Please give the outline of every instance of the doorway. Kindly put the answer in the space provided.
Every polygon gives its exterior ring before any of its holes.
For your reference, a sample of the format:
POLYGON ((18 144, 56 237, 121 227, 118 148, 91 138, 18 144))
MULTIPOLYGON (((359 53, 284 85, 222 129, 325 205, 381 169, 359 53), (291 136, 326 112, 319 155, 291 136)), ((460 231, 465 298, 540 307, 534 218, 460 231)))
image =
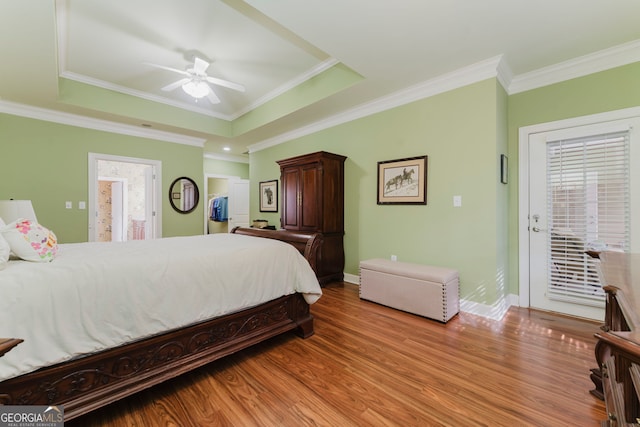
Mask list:
POLYGON ((605 300, 598 274, 596 262, 585 254, 585 250, 638 250, 638 242, 640 221, 634 218, 640 210, 638 189, 640 171, 638 166, 640 143, 640 118, 632 115, 640 111, 624 111, 533 126, 520 129, 520 305, 603 321, 605 300))
POLYGON ((119 241, 152 239, 161 236, 159 211, 157 207, 160 192, 159 185, 160 181, 159 176, 160 162, 151 160, 89 153, 89 241, 119 241))
POLYGON ((249 227, 249 180, 241 179, 239 177, 211 174, 205 174, 205 194, 207 195, 205 208, 204 229, 205 234, 228 233, 236 226, 249 227), (218 215, 221 210, 214 211, 216 207, 220 206, 221 201, 226 214, 218 215))

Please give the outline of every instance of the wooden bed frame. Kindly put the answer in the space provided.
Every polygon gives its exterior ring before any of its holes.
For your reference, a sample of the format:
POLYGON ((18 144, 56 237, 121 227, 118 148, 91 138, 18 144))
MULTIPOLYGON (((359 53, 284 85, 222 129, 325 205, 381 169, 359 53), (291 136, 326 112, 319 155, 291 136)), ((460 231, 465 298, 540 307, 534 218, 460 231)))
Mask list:
MULTIPOLYGON (((0 382, 0 405, 64 405, 65 422, 144 389, 280 334, 293 330, 304 339, 314 334, 313 319, 307 304, 301 294, 293 294, 229 315, 223 316, 124 345, 58 364, 0 382)), ((244 228, 234 228, 232 233, 275 239, 292 244, 304 255, 314 269, 321 237, 317 234, 244 228)), ((20 339, 0 339, 0 356, 20 343, 20 339)))

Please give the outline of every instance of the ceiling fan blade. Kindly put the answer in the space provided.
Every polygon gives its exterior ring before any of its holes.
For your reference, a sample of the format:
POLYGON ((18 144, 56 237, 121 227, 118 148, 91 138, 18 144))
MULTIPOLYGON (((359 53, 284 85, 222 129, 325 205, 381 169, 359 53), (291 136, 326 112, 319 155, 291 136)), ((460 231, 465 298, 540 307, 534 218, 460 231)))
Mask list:
POLYGON ((183 78, 166 86, 160 89, 163 91, 172 91, 190 81, 190 78, 183 78))
POLYGON ((213 77, 208 76, 207 75, 206 80, 210 83, 220 86, 243 92, 245 91, 245 87, 239 84, 225 80, 220 79, 213 77))
POLYGON ((213 91, 214 90, 210 90, 208 94, 207 93, 207 97, 212 104, 218 104, 220 103, 220 99, 218 97, 213 91))
POLYGON ((195 57, 194 61, 194 65, 193 69, 196 74, 201 75, 205 75, 206 69, 210 66, 209 62, 197 57, 195 57))
POLYGON ((144 62, 144 64, 154 67, 174 72, 188 76, 190 76, 190 75, 187 71, 181 70, 178 69, 165 66, 152 63, 144 62))

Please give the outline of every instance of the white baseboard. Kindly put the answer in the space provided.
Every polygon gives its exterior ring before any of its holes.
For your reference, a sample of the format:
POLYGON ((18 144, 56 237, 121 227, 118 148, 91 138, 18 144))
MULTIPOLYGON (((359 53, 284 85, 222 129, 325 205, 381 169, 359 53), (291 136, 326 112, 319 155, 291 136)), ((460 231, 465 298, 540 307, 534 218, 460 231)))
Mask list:
POLYGON ((463 312, 488 318, 494 320, 501 320, 511 306, 519 306, 519 297, 513 294, 509 294, 502 299, 491 305, 484 304, 462 299, 460 301, 460 311, 463 312))
POLYGON ((346 282, 359 285, 360 281, 360 279, 359 275, 356 275, 344 273, 344 279, 342 279, 346 282))

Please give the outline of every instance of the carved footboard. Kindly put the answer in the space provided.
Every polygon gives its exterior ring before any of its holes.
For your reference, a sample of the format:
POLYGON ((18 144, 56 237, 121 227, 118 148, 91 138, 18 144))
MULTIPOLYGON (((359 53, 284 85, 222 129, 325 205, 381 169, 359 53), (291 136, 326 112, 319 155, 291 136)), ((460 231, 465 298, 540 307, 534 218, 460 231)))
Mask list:
MULTIPOLYGON (((314 334, 313 321, 309 306, 301 294, 293 294, 229 315, 220 317, 52 366, 0 382, 0 405, 64 405, 65 420, 69 420, 159 383, 285 332, 292 331, 305 338, 314 334)), ((235 228, 234 233, 282 240, 295 246, 307 258, 314 269, 319 240, 315 234, 310 234, 235 228)), ((0 340, 0 356, 23 341, 18 339, 0 340)))
POLYGON ((65 420, 69 420, 122 398, 282 333, 293 330, 303 337, 313 335, 313 321, 308 305, 300 294, 293 294, 243 311, 81 358, 49 367, 5 381, 0 383, 0 404, 13 405, 46 405, 63 404, 65 409, 65 420))

